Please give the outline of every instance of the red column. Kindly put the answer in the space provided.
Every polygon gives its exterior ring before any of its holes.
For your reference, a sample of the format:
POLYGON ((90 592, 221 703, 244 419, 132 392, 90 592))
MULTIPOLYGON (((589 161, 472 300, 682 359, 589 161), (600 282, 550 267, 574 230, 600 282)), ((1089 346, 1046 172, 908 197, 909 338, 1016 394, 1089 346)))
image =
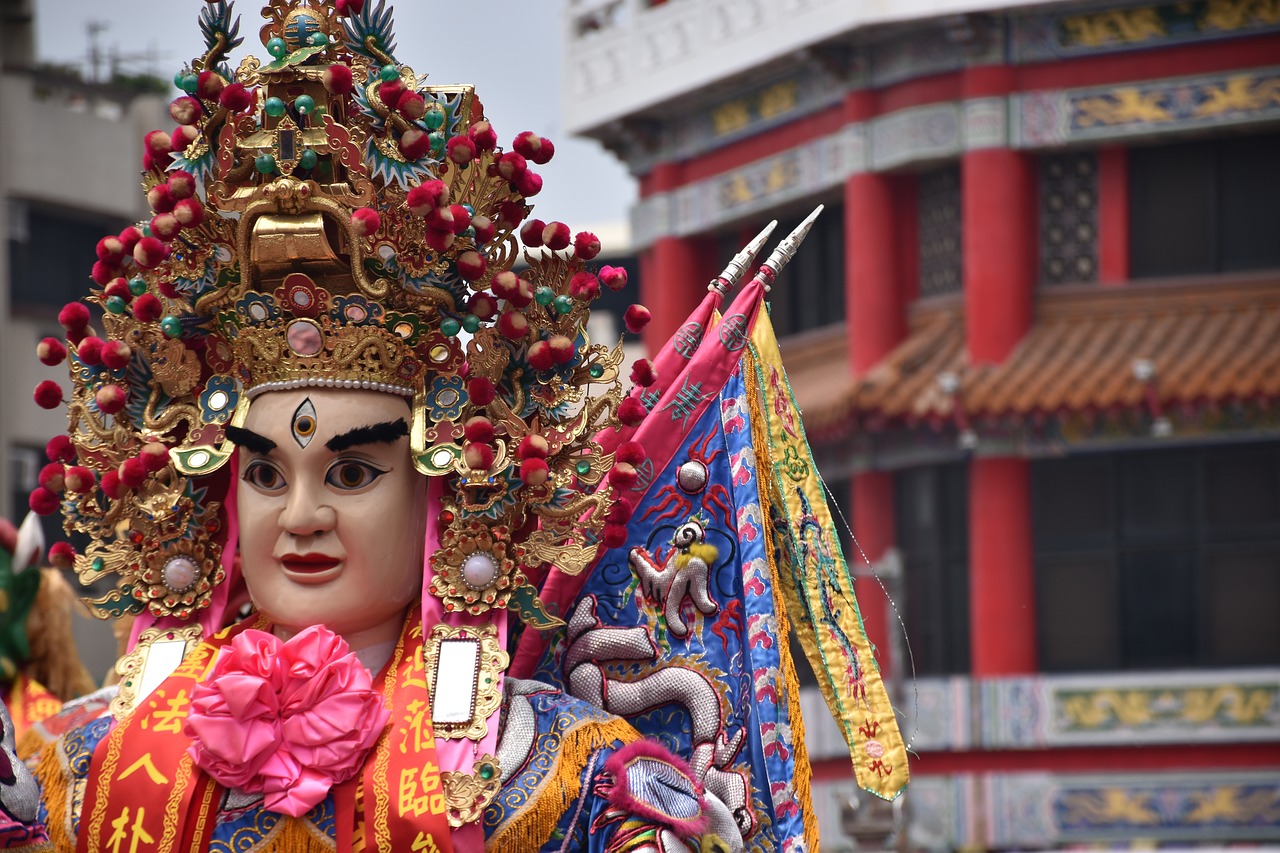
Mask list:
MULTIPOLYGON (((1030 156, 1001 146, 968 151, 962 157, 962 201, 964 286, 968 352, 971 363, 1000 363, 1028 331, 1031 324, 1036 255, 1035 181, 1030 156)), ((967 69, 964 80, 965 96, 971 98, 1006 95, 1012 82, 1010 70, 1002 66, 967 69)))
MULTIPOLYGON (((893 477, 889 472, 871 471, 855 475, 852 484, 852 529, 866 559, 875 565, 896 542, 893 477)), ((884 588, 893 581, 882 576, 877 582, 856 550, 847 557, 853 567, 855 592, 868 639, 875 646, 882 674, 889 677, 893 672, 891 637, 897 621, 893 613, 892 604, 884 588)))
POLYGON ((1129 281, 1129 195, 1127 149, 1122 147, 1108 147, 1100 150, 1098 156, 1098 225, 1099 283, 1105 286, 1123 285, 1129 281))
MULTIPOLYGON (((901 237, 892 179, 885 175, 866 172, 852 175, 845 183, 846 295, 850 366, 855 376, 861 375, 885 358, 905 337, 906 328, 899 248, 901 237)), ((896 543, 892 474, 875 470, 854 475, 852 487, 852 530, 867 559, 874 564, 896 543)), ((890 673, 893 615, 889 598, 855 552, 855 590, 869 639, 877 648, 882 672, 890 673)), ((851 93, 845 101, 845 119, 850 122, 865 121, 876 113, 875 92, 862 90, 851 93)))
MULTIPOLYGON (((962 162, 963 259, 967 347, 970 364, 999 363, 1006 359, 1030 329, 1033 313, 1036 253, 1035 180, 1031 157, 1005 147, 989 147, 965 152, 962 162)), ((971 462, 969 491, 970 633, 972 674, 977 677, 1034 673, 1038 666, 1034 560, 1031 529, 1028 461, 1023 458, 979 458, 971 462)), ((1006 96, 1013 86, 1012 70, 1003 65, 967 69, 963 80, 966 99, 1006 96)))
MULTIPOLYGON (((650 355, 654 354, 684 322, 705 295, 707 283, 717 274, 715 245, 713 240, 672 236, 664 236, 655 241, 641 256, 640 300, 651 312, 652 318, 642 336, 650 355)), ((680 166, 676 163, 663 163, 655 167, 642 184, 646 195, 670 192, 678 187, 682 179, 680 166)))
POLYGON ((1018 458, 977 458, 970 465, 970 577, 971 663, 974 678, 1035 673, 1038 669, 1036 603, 1029 492, 1029 461, 1018 458))

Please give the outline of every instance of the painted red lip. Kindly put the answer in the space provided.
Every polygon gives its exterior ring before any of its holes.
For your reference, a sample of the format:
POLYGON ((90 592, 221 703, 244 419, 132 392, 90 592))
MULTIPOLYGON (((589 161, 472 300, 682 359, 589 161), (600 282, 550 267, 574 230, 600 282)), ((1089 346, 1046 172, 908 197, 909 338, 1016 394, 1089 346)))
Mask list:
POLYGON ((279 559, 285 569, 291 572, 301 574, 318 574, 329 570, 335 567, 342 561, 338 558, 316 553, 306 554, 287 554, 279 559))

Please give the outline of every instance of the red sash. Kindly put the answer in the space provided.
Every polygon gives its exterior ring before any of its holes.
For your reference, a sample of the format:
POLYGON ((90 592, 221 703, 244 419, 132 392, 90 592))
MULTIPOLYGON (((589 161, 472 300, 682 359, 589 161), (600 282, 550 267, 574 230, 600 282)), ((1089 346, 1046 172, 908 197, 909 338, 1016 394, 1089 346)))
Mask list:
POLYGON ((49 718, 60 712, 63 703, 39 682, 20 671, 15 679, 5 700, 13 723, 15 739, 19 740, 32 726, 49 718))
MULTIPOLYGON (((182 731, 195 685, 209 676, 221 649, 246 628, 266 629, 265 621, 252 618, 223 631, 190 652, 179 668, 100 742, 93 755, 81 813, 76 853, 170 853, 207 850, 221 796, 221 788, 196 766, 186 751, 192 742, 182 731)), ((369 754, 362 776, 363 807, 352 828, 367 850, 453 853, 443 790, 437 762, 423 661, 420 607, 413 605, 390 662, 381 674, 384 699, 391 714, 388 725, 369 754)), ((340 817, 338 827, 353 825, 340 817)), ((341 850, 351 839, 338 839, 341 850)))

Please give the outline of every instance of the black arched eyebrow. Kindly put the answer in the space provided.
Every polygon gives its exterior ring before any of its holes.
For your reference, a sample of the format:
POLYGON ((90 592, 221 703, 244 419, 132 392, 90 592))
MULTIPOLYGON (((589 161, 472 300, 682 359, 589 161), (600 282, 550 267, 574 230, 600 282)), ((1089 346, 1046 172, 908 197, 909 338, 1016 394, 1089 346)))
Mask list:
POLYGON ((339 452, 359 445, 381 443, 392 443, 409 434, 408 425, 404 418, 393 421, 358 427, 332 437, 325 445, 331 452, 339 452))
POLYGON ((266 455, 278 447, 275 442, 250 430, 241 427, 227 426, 225 433, 227 438, 234 444, 257 454, 266 455))

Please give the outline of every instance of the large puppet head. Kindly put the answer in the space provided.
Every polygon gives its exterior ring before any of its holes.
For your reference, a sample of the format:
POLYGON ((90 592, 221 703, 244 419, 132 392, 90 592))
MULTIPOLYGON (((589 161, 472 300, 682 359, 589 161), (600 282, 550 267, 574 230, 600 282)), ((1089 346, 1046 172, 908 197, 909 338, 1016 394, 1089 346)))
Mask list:
MULTIPOLYGON (((589 343, 584 326, 601 280, 584 266, 600 248, 593 236, 525 217, 542 181, 531 168, 551 158, 551 142, 523 132, 505 153, 470 86, 433 87, 396 59, 390 16, 382 2, 339 4, 270 0, 260 34, 270 61, 246 56, 234 72, 226 58, 242 41, 229 2, 211 2, 200 15, 208 50, 174 78, 184 92, 170 107, 178 129, 148 134, 143 177, 154 218, 100 241, 89 302, 103 311, 99 337, 83 303, 63 309, 72 378, 69 442, 52 442, 49 454, 67 473, 62 495, 37 492, 32 503, 50 512, 61 501, 69 528, 89 534, 93 543, 75 562, 84 582, 115 574, 117 587, 92 604, 100 615, 196 620, 223 606, 237 519, 254 515, 239 546, 245 562, 267 552, 283 568, 272 577, 245 572, 255 596, 277 583, 296 590, 306 612, 340 620, 327 606, 353 600, 354 586, 320 584, 326 570, 293 561, 358 556, 369 568, 385 559, 412 565, 422 542, 421 483, 407 467, 442 480, 429 590, 449 613, 515 608, 526 622, 549 624, 533 587, 553 558, 562 570, 581 569, 596 555, 614 498, 606 477, 615 460, 593 437, 619 418, 621 348, 589 343), (398 431, 352 445, 351 432, 364 428, 398 431), (253 525, 271 507, 275 533, 253 525)), ((390 589, 411 583, 385 566, 390 589)), ((634 405, 620 408, 629 422, 644 415, 634 405)))

